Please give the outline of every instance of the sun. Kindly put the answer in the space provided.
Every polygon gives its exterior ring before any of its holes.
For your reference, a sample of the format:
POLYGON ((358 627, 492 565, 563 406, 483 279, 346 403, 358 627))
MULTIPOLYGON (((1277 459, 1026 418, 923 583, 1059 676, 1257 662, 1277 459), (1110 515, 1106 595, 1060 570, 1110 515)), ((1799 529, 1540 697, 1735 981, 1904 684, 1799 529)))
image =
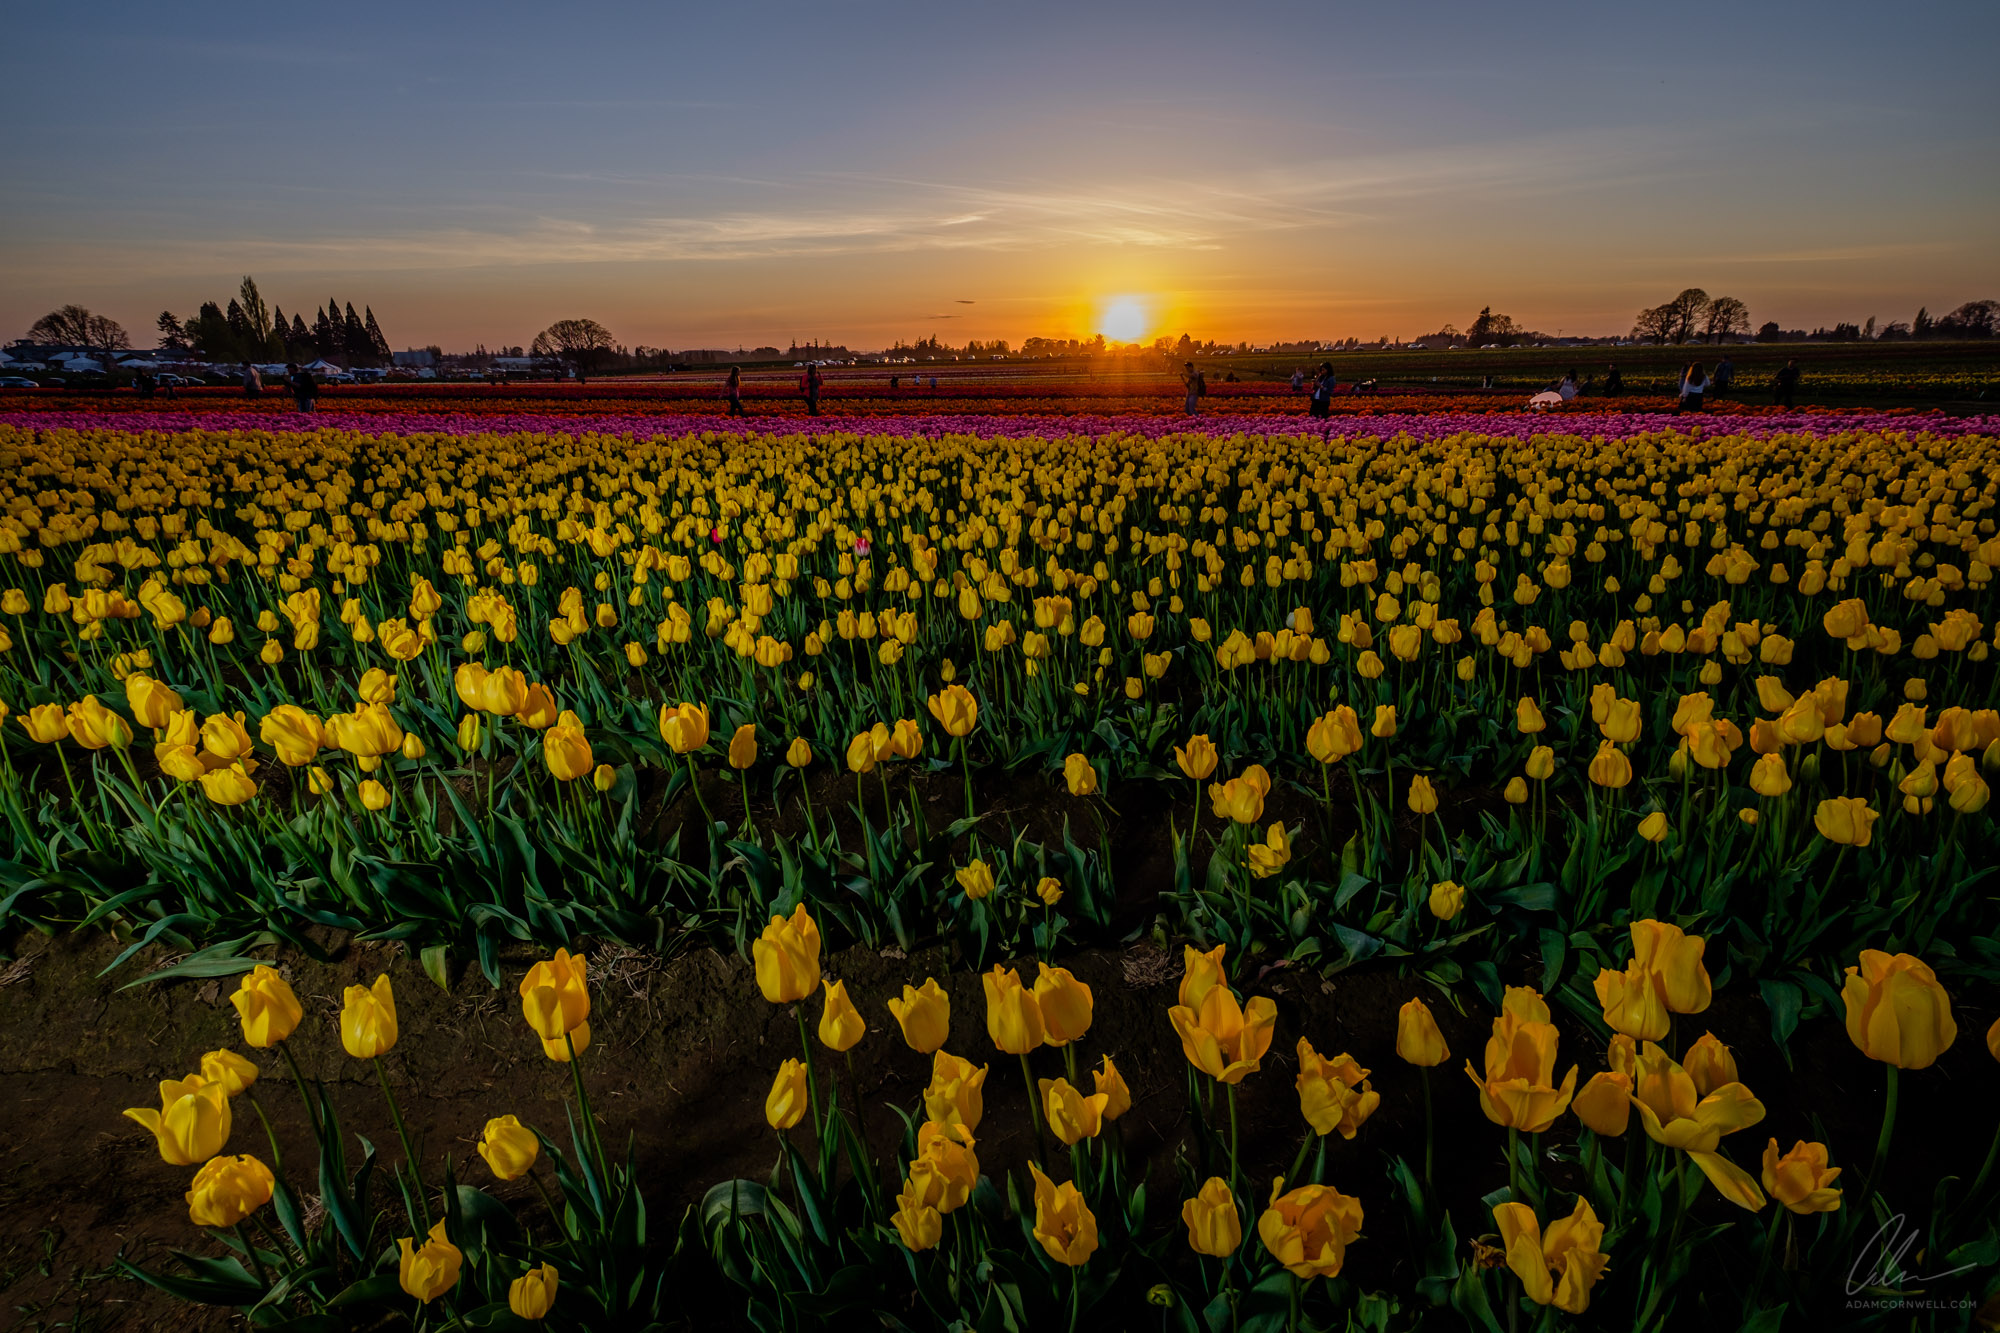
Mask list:
POLYGON ((1126 295, 1112 298, 1106 303, 1098 322, 1098 329, 1106 339, 1117 342, 1135 342, 1144 338, 1150 328, 1150 316, 1146 303, 1137 296, 1126 295))

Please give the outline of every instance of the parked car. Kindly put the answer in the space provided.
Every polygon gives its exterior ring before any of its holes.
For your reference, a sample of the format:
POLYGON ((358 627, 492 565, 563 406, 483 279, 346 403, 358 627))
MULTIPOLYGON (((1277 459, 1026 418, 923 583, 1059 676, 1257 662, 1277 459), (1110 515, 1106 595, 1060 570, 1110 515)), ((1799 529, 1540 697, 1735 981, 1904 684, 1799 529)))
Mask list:
POLYGON ((23 377, 13 376, 0 377, 0 388, 39 388, 40 386, 37 381, 23 377))

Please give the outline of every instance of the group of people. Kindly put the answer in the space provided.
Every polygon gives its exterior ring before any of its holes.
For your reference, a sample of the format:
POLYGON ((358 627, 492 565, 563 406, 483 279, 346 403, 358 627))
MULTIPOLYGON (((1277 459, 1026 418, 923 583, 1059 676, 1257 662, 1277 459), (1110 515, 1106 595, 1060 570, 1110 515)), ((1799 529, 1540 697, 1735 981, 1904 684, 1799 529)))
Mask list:
MULTIPOLYGON (((311 369, 289 361, 286 366, 285 386, 293 395, 297 412, 303 413, 315 412, 320 385, 311 369)), ((260 397, 264 390, 262 375, 255 365, 246 360, 240 366, 240 383, 247 397, 260 397)))
MULTIPOLYGON (((1706 373, 1702 362, 1693 362, 1684 371, 1680 379, 1676 413, 1702 411, 1705 401, 1723 396, 1731 390, 1734 377, 1734 365, 1725 353, 1712 374, 1706 373)), ((1773 402, 1789 410, 1795 407, 1796 390, 1802 375, 1795 357, 1776 373, 1772 380, 1773 402)))

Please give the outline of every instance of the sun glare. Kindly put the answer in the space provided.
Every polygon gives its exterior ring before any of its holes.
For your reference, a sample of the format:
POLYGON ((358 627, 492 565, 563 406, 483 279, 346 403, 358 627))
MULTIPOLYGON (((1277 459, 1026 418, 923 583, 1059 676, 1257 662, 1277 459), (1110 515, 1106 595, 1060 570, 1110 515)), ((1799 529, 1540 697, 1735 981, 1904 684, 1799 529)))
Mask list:
POLYGON ((1098 330, 1106 339, 1119 342, 1132 342, 1142 340, 1150 328, 1149 313, 1144 302, 1136 296, 1122 296, 1111 299, 1106 305, 1100 317, 1098 330))

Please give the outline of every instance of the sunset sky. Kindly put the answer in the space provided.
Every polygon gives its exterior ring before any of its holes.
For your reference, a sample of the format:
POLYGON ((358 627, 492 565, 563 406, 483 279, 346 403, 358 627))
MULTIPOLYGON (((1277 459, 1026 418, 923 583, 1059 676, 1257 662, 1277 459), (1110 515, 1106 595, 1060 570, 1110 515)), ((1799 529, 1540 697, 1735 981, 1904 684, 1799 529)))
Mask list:
POLYGON ((334 298, 372 306, 394 346, 524 343, 554 318, 593 316, 625 344, 730 347, 816 338, 874 348, 901 337, 1089 336, 1120 297, 1145 331, 1226 340, 1419 334, 1491 306, 1546 332, 1611 333, 1689 284, 1746 300, 1753 320, 1807 327, 2000 296, 2000 4, 1658 6, 1083 5, 728 5, 681 17, 658 5, 7 5, 0 42, 0 341, 70 300, 119 318, 145 346, 158 313, 226 299, 246 272, 289 314, 334 298))

